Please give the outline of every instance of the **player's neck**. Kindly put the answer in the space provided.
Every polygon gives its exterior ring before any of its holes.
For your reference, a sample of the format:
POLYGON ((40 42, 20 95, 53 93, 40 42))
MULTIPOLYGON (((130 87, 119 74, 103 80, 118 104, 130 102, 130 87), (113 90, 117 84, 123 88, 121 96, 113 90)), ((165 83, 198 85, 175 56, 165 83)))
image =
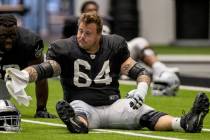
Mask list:
POLYGON ((87 53, 91 54, 96 54, 98 51, 100 47, 98 44, 97 46, 95 46, 92 50, 87 53))
POLYGON ((86 50, 87 53, 92 54, 96 54, 98 51, 100 47, 100 43, 98 42, 97 42, 90 48, 92 49, 86 50))

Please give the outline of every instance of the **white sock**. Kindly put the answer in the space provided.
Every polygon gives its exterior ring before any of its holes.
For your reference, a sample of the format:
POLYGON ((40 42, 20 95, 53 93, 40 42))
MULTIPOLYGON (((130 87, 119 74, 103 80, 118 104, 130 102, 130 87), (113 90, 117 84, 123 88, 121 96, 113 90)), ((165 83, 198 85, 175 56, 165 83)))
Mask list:
POLYGON ((180 123, 181 119, 182 118, 174 118, 172 121, 172 129, 178 131, 184 131, 184 129, 182 128, 180 123))

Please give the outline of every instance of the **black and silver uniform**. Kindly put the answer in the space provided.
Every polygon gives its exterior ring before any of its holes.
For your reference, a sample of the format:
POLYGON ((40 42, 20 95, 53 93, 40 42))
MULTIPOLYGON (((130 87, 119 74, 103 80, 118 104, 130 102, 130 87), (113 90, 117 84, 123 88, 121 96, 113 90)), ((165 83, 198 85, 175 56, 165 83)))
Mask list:
POLYGON ((61 80, 61 84, 63 88, 64 94, 64 99, 70 102, 74 100, 82 100, 91 105, 95 106, 112 104, 112 103, 120 98, 119 89, 118 90, 119 85, 118 80, 120 75, 120 71, 121 65, 130 55, 128 49, 125 39, 119 36, 115 35, 111 35, 107 36, 102 36, 100 43, 100 48, 98 52, 94 55, 89 54, 84 50, 79 47, 75 36, 70 37, 72 38, 58 40, 50 45, 47 55, 47 59, 56 61, 60 64, 61 68, 61 74, 60 76, 61 80))
POLYGON ((28 66, 30 62, 42 56, 43 46, 43 42, 39 36, 34 33, 33 33, 26 29, 19 27, 17 29, 17 36, 16 40, 13 45, 13 48, 9 51, 5 51, 1 50, 2 45, 1 47, 0 45, 0 80, 2 79, 3 81, 4 77, 6 68, 12 67, 15 68, 22 69, 28 66))

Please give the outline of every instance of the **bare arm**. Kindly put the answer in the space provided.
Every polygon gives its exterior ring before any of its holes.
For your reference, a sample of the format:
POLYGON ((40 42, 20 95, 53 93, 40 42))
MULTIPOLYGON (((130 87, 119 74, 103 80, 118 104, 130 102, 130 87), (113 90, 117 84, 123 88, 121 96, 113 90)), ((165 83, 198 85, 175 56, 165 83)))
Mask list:
MULTIPOLYGON (((135 61, 130 57, 121 65, 121 72, 122 74, 129 75, 129 72, 134 66, 137 62, 135 61)), ((150 76, 147 75, 143 73, 144 74, 139 74, 136 79, 137 83, 141 82, 145 82, 149 85, 151 81, 150 76)))
MULTIPOLYGON (((37 110, 46 108, 48 96, 48 83, 47 79, 42 79, 44 80, 36 81, 35 86, 36 95, 37 103, 37 110)), ((43 56, 41 57, 36 59, 32 61, 31 61, 29 65, 33 65, 42 63, 44 60, 43 56)))
MULTIPOLYGON (((40 64, 38 64, 43 71, 47 73, 49 72, 47 71, 52 71, 53 75, 52 73, 52 77, 57 76, 59 76, 61 72, 61 70, 60 66, 56 61, 52 60, 47 60, 47 61, 40 64)), ((28 80, 31 82, 37 81, 39 79, 37 78, 41 76, 41 79, 48 78, 49 78, 48 75, 44 75, 34 67, 35 66, 38 66, 36 65, 32 66, 30 66, 26 68, 24 70, 28 72, 29 74, 30 79, 28 80)))
POLYGON ((132 100, 130 102, 130 107, 134 108, 132 109, 137 109, 142 106, 143 103, 146 95, 147 95, 148 88, 150 84, 150 73, 146 70, 147 69, 140 64, 142 63, 135 62, 130 56, 121 66, 121 70, 122 74, 125 74, 129 76, 134 79, 136 79, 137 83, 137 87, 136 89, 129 92, 127 96, 127 98, 131 98, 132 100))
MULTIPOLYGON (((36 81, 36 94, 37 104, 37 108, 36 112, 41 111, 46 111, 46 108, 48 96, 48 86, 47 75, 43 75, 42 72, 45 74, 49 72, 50 71, 52 71, 52 76, 55 76, 60 74, 60 65, 56 62, 52 60, 48 60, 47 62, 43 62, 43 59, 41 59, 34 61, 33 64, 37 64, 38 65, 33 65, 23 69, 29 73, 29 82, 33 82, 36 81), (37 67, 34 66, 39 66, 38 69, 36 69, 37 67), (40 78, 41 80, 37 79, 40 78), (44 63, 41 63, 42 62, 44 63), (37 71, 38 70, 40 71, 37 71), (42 76, 44 77, 41 77, 42 76)), ((52 115, 50 113, 48 117, 55 117, 52 115)))

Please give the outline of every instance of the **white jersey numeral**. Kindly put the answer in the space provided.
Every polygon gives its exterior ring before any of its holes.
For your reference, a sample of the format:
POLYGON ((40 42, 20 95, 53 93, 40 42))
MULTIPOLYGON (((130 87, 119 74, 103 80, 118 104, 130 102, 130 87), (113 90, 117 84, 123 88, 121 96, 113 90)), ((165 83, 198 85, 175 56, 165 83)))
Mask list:
POLYGON ((101 70, 94 80, 95 83, 101 83, 99 84, 106 83, 104 84, 109 85, 112 81, 112 79, 109 74, 110 73, 109 60, 108 60, 106 61, 105 61, 101 70), (104 78, 104 79, 101 78, 105 77, 104 78))
POLYGON ((74 84, 79 87, 87 87, 91 85, 92 81, 88 76, 88 75, 80 71, 79 66, 80 68, 80 65, 85 67, 86 70, 90 70, 91 68, 90 64, 86 61, 79 59, 77 59, 74 63, 74 84), (81 83, 79 82, 79 78, 82 78, 86 80, 85 83, 81 83))
POLYGON ((111 83, 112 81, 112 79, 109 74, 110 73, 109 60, 105 61, 101 70, 98 74, 94 80, 91 80, 87 74, 83 72, 80 71, 80 66, 82 66, 87 70, 91 70, 91 66, 87 61, 79 59, 77 59, 74 63, 74 85, 76 85, 78 87, 86 87, 90 86, 93 81, 97 84, 97 83, 99 84, 103 84, 103 83, 107 85, 111 83), (79 78, 85 79, 84 80, 84 82, 79 82, 79 78))

